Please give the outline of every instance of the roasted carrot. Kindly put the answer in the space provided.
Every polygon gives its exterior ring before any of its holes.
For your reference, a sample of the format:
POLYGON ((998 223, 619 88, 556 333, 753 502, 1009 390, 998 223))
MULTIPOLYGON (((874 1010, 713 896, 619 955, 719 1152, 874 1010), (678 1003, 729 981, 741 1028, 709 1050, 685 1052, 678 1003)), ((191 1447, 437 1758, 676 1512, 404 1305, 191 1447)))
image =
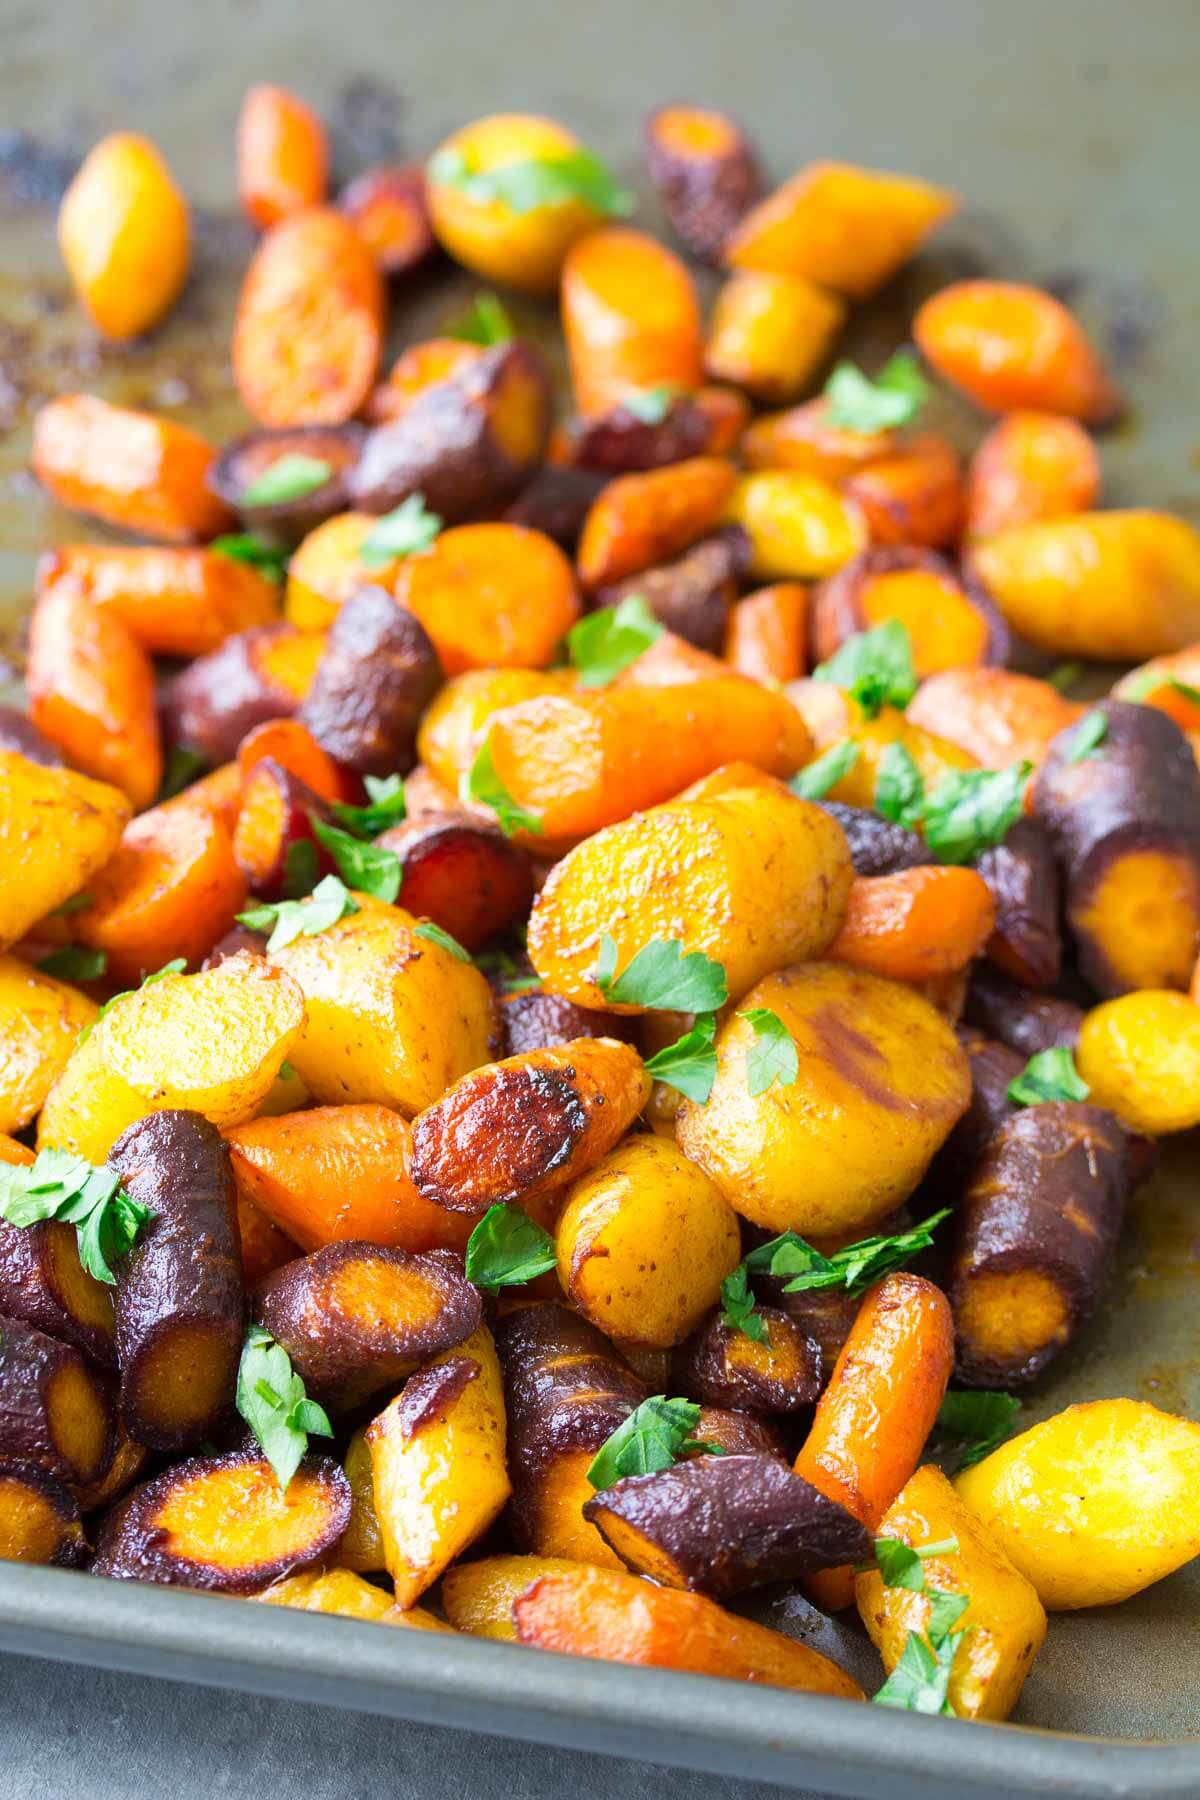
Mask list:
POLYGON ((649 172, 674 231, 692 254, 709 263, 717 260, 731 232, 762 194, 762 179, 755 154, 743 130, 725 114, 709 108, 675 104, 656 110, 647 121, 645 139, 649 172))
POLYGON ((419 395, 436 383, 454 376, 482 355, 482 347, 453 338, 433 338, 410 346, 401 352, 383 380, 373 391, 366 405, 366 416, 374 423, 385 423, 397 420, 419 395))
POLYGON ((264 230, 284 218, 320 204, 325 198, 328 173, 328 151, 324 127, 315 113, 286 88, 260 83, 246 91, 237 126, 237 181, 240 204, 251 223, 264 230))
POLYGON ((229 832, 205 808, 181 805, 151 809, 128 824, 114 857, 89 885, 88 905, 80 911, 74 924, 80 941, 107 953, 109 977, 121 985, 136 986, 142 977, 181 955, 194 967, 229 928, 245 899, 245 884, 235 861, 229 832))
POLYGON ((852 431, 830 422, 830 402, 822 396, 803 404, 757 418, 743 433, 738 447, 743 461, 749 469, 790 469, 837 484, 864 467, 894 454, 900 446, 897 434, 889 429, 870 432, 852 431))
POLYGON ((1060 301, 1040 288, 1017 283, 981 279, 954 283, 923 303, 912 326, 917 343, 932 367, 986 411, 1007 412, 1025 408, 1060 414, 1097 426, 1111 423, 1121 410, 1121 399, 1102 362, 1076 319, 1060 301))
POLYGON ((589 588, 614 582, 671 559, 712 531, 735 484, 733 466, 719 458, 699 457, 661 469, 619 477, 602 490, 586 517, 578 553, 579 578, 589 588))
POLYGON ((60 581, 39 593, 31 622, 26 676, 32 722, 81 770, 122 789, 137 810, 150 804, 160 785, 163 768, 152 666, 149 657, 118 618, 94 608, 75 581, 60 581))
POLYGON ((214 651, 192 663, 169 687, 163 714, 173 740, 198 751, 211 765, 232 762, 245 735, 261 723, 293 716, 309 693, 326 646, 323 635, 280 623, 236 634, 214 651))
POLYGON ((278 719, 265 722, 251 730, 242 741, 237 754, 237 764, 244 783, 260 762, 270 759, 287 769, 322 799, 331 802, 348 802, 357 799, 361 791, 357 783, 317 742, 310 731, 298 719, 278 719))
POLYGON ((337 203, 368 246, 384 274, 393 278, 416 268, 434 252, 435 244, 426 200, 424 172, 419 164, 382 166, 368 169, 354 179, 339 195, 337 203))
POLYGON ((842 490, 864 511, 872 542, 883 545, 945 546, 957 537, 963 520, 964 498, 959 458, 950 442, 937 433, 921 433, 890 455, 872 460, 846 478, 842 490))
POLYGON ((702 381, 702 331, 699 307, 691 278, 684 264, 671 251, 643 233, 621 226, 589 233, 569 251, 562 273, 562 316, 577 410, 585 414, 606 412, 630 393, 667 384, 690 391, 702 381))
POLYGON ((316 836, 317 827, 334 825, 330 810, 304 780, 268 756, 256 762, 246 777, 233 838, 233 856, 250 892, 272 901, 294 897, 297 865, 305 874, 301 887, 335 872, 334 858, 316 836), (294 860, 298 853, 304 859, 298 866, 294 860))
POLYGON ((201 437, 176 422, 79 394, 69 394, 45 403, 35 418, 31 461, 37 477, 58 503, 139 535, 175 542, 211 537, 232 525, 232 515, 206 484, 216 454, 201 437))
POLYGON ((815 377, 845 323, 846 307, 838 298, 803 277, 743 269, 730 277, 717 296, 704 355, 705 371, 710 378, 735 384, 761 403, 780 405, 798 397, 815 377))
POLYGON ((170 310, 186 279, 190 262, 190 224, 187 204, 156 146, 144 136, 123 132, 108 135, 91 150, 63 197, 58 219, 59 245, 77 295, 98 328, 107 338, 133 338, 150 329, 170 310))
POLYGON ((1099 459, 1091 438, 1076 420, 1058 414, 1025 410, 1012 413, 1000 421, 983 439, 969 465, 966 500, 966 529, 971 536, 983 536, 1000 529, 1087 511, 1097 504, 1102 483, 1099 459))
POLYGON ((349 221, 333 208, 317 208, 283 219, 266 234, 246 274, 238 305, 232 350, 235 379, 244 404, 255 418, 267 426, 344 422, 360 410, 374 382, 380 355, 384 304, 382 278, 372 254, 349 221))
POLYGON ((911 722, 968 752, 982 767, 1001 769, 1023 760, 1039 765, 1052 739, 1082 714, 1084 707, 1067 699, 1047 681, 1006 669, 980 666, 944 669, 923 681, 905 713, 911 722))
POLYGON ((831 1661, 797 1641, 729 1613, 704 1596, 656 1586, 626 1572, 580 1564, 569 1573, 540 1575, 512 1603, 518 1641, 549 1650, 644 1666, 670 1668, 849 1698, 861 1698, 858 1685, 831 1661))
POLYGON ((37 575, 39 593, 62 581, 73 582, 92 605, 118 619, 149 654, 185 658, 208 654, 234 633, 271 622, 278 614, 278 586, 248 563, 202 548, 133 547, 78 544, 45 553, 39 560, 37 575))
POLYGON ((798 582, 783 582, 760 589, 737 604, 730 613, 724 643, 724 658, 741 674, 763 682, 788 682, 803 675, 807 666, 808 590, 798 582))
POLYGON ((237 1221, 245 1281, 248 1290, 272 1272, 301 1254, 300 1247, 282 1231, 255 1205, 246 1197, 239 1183, 236 1203, 237 1221))
MULTIPOLYGON (((903 1271, 888 1276, 867 1292, 814 1416, 812 1428, 794 1463, 795 1472, 845 1507, 872 1531, 915 1469, 941 1403, 953 1364, 954 1328, 948 1300, 931 1281, 903 1271)), ((854 1575, 849 1567, 811 1577, 809 1587, 824 1610, 839 1610, 852 1603, 854 1575)))
POLYGON ((395 591, 398 603, 413 612, 429 634, 444 672, 453 675, 474 667, 546 667, 581 610, 570 564, 561 549, 546 535, 511 523, 461 525, 442 534, 425 553, 407 558, 400 568, 395 591))
POLYGON ((971 868, 929 866, 903 870, 889 875, 856 878, 852 885, 842 926, 826 954, 830 960, 843 962, 903 981, 922 982, 962 971, 983 950, 995 922, 996 906, 985 881, 971 868))
POLYGON ((916 673, 923 678, 940 670, 1004 660, 1010 643, 1002 617, 983 591, 934 551, 907 546, 879 547, 864 552, 820 585, 813 598, 813 650, 817 663, 828 661, 848 638, 893 620, 902 624, 907 632, 916 673))

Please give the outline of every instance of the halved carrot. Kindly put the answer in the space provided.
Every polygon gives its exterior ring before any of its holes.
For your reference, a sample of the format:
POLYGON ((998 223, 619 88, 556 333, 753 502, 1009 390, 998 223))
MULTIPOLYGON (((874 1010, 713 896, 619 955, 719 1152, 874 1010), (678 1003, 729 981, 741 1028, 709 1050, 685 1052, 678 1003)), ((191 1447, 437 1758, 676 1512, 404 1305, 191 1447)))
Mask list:
POLYGON ((730 612, 724 647, 724 658, 740 673, 759 681, 784 683, 804 675, 807 664, 808 589, 799 582, 782 582, 763 588, 741 600, 730 612))
POLYGON ((1097 504, 1101 483, 1100 462, 1092 439, 1077 421, 1057 414, 1025 410, 1007 415, 988 433, 974 455, 968 472, 966 529, 978 537, 1005 528, 1090 510, 1097 504))
POLYGON ((60 504, 142 536, 178 542, 211 537, 232 526, 232 513, 208 488, 208 476, 217 454, 200 436, 176 422, 81 394, 68 394, 43 404, 35 418, 31 462, 39 481, 60 504))
POLYGON ((1121 398, 1101 360, 1077 320, 1059 300, 1044 290, 1018 283, 981 279, 955 282, 924 303, 915 317, 913 331, 918 345, 934 369, 985 410, 1003 413, 1026 407, 1066 415, 1095 426, 1111 423, 1121 410, 1121 398))
POLYGON ((306 727, 298 719, 279 719, 266 722, 250 731, 242 741, 237 753, 237 765, 244 783, 259 763, 269 759, 287 769, 322 799, 331 802, 352 802, 360 796, 357 784, 322 748, 306 727))
POLYGON ((272 900, 287 898, 292 894, 293 853, 302 846, 311 868, 313 881, 335 871, 333 857, 316 839, 316 824, 331 825, 329 810, 304 780, 270 757, 257 761, 247 775, 233 838, 233 855, 251 893, 272 900))
MULTIPOLYGON (((954 1358, 954 1326, 948 1298, 931 1282, 907 1271, 887 1276, 866 1293, 828 1385, 817 1406, 809 1435, 794 1462, 795 1472, 842 1504, 872 1532, 916 1467, 945 1393, 954 1358)), ((852 1604, 854 1572, 848 1567, 830 1570, 810 1578, 807 1585, 823 1610, 837 1610, 852 1604)))
POLYGON ((415 268, 434 252, 435 244, 426 198, 424 171, 420 164, 380 166, 363 171, 338 195, 338 208, 348 216, 386 276, 397 277, 415 268))
POLYGON ((1049 682, 1003 668, 972 666, 942 670, 923 681, 907 710, 908 720, 967 752, 984 768, 1001 769, 1023 760, 1040 765, 1052 739, 1081 715, 1084 708, 1060 694, 1049 682))
POLYGON ((333 208, 315 208, 284 219, 266 234, 248 270, 241 290, 233 339, 234 375, 243 403, 259 422, 268 426, 345 422, 361 409, 374 382, 381 349, 384 308, 383 280, 372 254, 347 219, 333 208))
POLYGON ((713 530, 735 483, 735 473, 730 463, 713 457, 697 457, 662 469, 618 477, 602 490, 587 515, 578 550, 578 569, 585 587, 595 587, 633 575, 676 556, 713 530))
POLYGON ((239 1192, 307 1252, 341 1240, 359 1240, 416 1253, 438 1248, 462 1250, 476 1219, 450 1212, 423 1199, 410 1180, 411 1127, 402 1116, 379 1104, 320 1107, 272 1118, 262 1118, 226 1131, 239 1192))
POLYGON ((257 84, 246 91, 237 126, 237 181, 240 204, 252 224, 264 230, 292 214, 320 204, 325 197, 328 174, 328 150, 324 127, 315 113, 287 89, 269 84, 257 84))
POLYGON ((89 883, 89 903, 75 918, 76 934, 81 942, 107 953, 109 978, 123 986, 136 986, 143 976, 181 955, 194 967, 229 928, 245 899, 245 884, 237 867, 228 830, 199 806, 172 805, 145 812, 126 826, 119 849, 108 864, 89 883))
POLYGON ((62 580, 39 593, 31 622, 26 676, 32 723, 60 748, 75 767, 121 789, 137 810, 151 804, 161 782, 163 766, 153 673, 149 657, 118 618, 94 608, 76 582, 62 580))
POLYGON ((235 633, 274 621, 279 611, 279 586, 246 562, 204 548, 76 544, 45 553, 39 560, 37 574, 39 592, 64 579, 74 582, 89 603, 119 620, 149 654, 185 658, 208 654, 235 633))
POLYGON ((580 1563, 569 1572, 539 1575, 512 1603, 518 1641, 563 1653, 651 1667, 670 1668, 855 1699, 863 1697, 857 1684, 831 1661, 796 1640, 728 1612, 704 1596, 656 1586, 626 1572, 580 1563))
POLYGON ((580 606, 570 562, 559 547, 545 534, 519 525, 498 522, 458 526, 443 533, 427 551, 403 561, 394 590, 398 603, 413 612, 430 637, 444 671, 450 676, 472 668, 501 667, 541 668, 550 665, 567 631, 579 617, 580 606))
POLYGON ((842 484, 842 492, 856 501, 865 514, 872 543, 883 545, 911 545, 937 548, 955 540, 962 525, 964 496, 960 459, 950 442, 938 433, 921 433, 891 455, 875 459, 849 476, 842 484))
POLYGON ((391 422, 401 417, 414 400, 429 387, 454 376, 483 354, 482 346, 451 338, 433 338, 410 346, 401 352, 384 379, 373 391, 366 408, 367 416, 375 423, 391 422))
POLYGON ((912 546, 879 546, 866 551, 820 585, 813 597, 813 649, 815 661, 825 663, 852 636, 894 620, 907 630, 917 677, 960 666, 1005 661, 1010 641, 1003 620, 984 592, 934 550, 912 546))
POLYGON ((857 877, 852 885, 842 926, 826 953, 827 958, 903 981, 919 982, 963 971, 984 948, 995 924, 996 906, 985 880, 973 869, 950 866, 924 866, 875 877, 857 877))
POLYGON ((605 413, 633 391, 668 384, 691 391, 702 382, 702 325, 695 289, 685 265, 670 250, 642 232, 621 226, 587 233, 569 251, 562 272, 562 316, 577 410, 584 413, 605 413))

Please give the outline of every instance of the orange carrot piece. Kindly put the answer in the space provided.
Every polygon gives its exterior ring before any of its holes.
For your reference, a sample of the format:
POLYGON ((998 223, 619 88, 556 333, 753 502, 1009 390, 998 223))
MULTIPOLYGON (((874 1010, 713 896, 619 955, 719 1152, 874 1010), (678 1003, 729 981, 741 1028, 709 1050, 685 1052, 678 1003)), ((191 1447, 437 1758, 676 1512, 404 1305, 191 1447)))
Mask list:
POLYGON ((236 824, 242 796, 242 774, 236 762, 229 762, 219 766, 155 809, 159 812, 197 810, 206 814, 220 824, 231 836, 236 824))
POLYGON ((1084 708, 1061 695, 1049 682, 1002 668, 974 666, 942 670, 923 681, 905 713, 911 722, 966 751, 984 768, 1001 769, 1023 759, 1040 766, 1052 739, 1082 714, 1084 708))
POLYGON ((281 719, 265 722, 247 734, 238 749, 237 762, 243 784, 260 761, 270 759, 287 769, 322 799, 332 802, 353 802, 357 796, 354 781, 317 742, 305 726, 297 719, 281 719))
POLYGON ((232 349, 235 380, 244 405, 261 424, 269 426, 347 422, 361 409, 374 383, 380 355, 384 317, 384 285, 375 259, 350 222, 333 208, 316 208, 284 219, 266 234, 247 272, 239 299, 232 349))
POLYGON ((623 670, 610 685, 614 687, 670 687, 686 682, 727 678, 731 670, 720 659, 670 631, 664 631, 647 649, 623 670))
POLYGON ((426 198, 423 166, 414 164, 382 166, 368 169, 353 180, 338 197, 338 207, 349 218, 385 274, 393 277, 409 272, 432 254, 435 244, 426 198))
POLYGON ((803 277, 744 269, 730 277, 717 296, 705 352, 705 371, 712 379, 733 383, 762 403, 780 405, 798 397, 815 377, 845 323, 846 307, 838 298, 803 277))
MULTIPOLYGON (((795 1472, 847 1508, 872 1532, 916 1468, 941 1403, 953 1365, 955 1329, 948 1299, 932 1282, 909 1272, 896 1272, 868 1290, 814 1415, 812 1428, 794 1463, 795 1472)), ((853 1602, 853 1572, 849 1567, 824 1571, 806 1584, 823 1610, 840 1610, 853 1602)))
POLYGON ((367 404, 367 416, 375 423, 391 422, 401 417, 415 399, 429 387, 455 376, 484 353, 481 346, 450 338, 434 338, 410 346, 401 352, 385 378, 373 391, 367 404))
POLYGON ((109 978, 123 986, 136 986, 145 974, 182 955, 193 968, 233 924, 235 914, 245 903, 246 886, 237 867, 228 830, 202 807, 173 804, 143 813, 125 828, 120 846, 108 864, 89 882, 89 905, 76 916, 76 934, 83 943, 107 953, 109 978))
POLYGON ((300 1246, 275 1226, 265 1214, 247 1198, 239 1186, 236 1196, 237 1225, 241 1244, 244 1279, 248 1289, 278 1268, 302 1255, 300 1246))
POLYGON ((555 543, 542 533, 519 525, 498 522, 459 526, 443 533, 426 552, 407 558, 401 565, 395 589, 397 601, 415 615, 430 636, 444 672, 450 676, 474 668, 499 667, 544 668, 552 662, 565 634, 579 617, 580 606, 570 562, 555 543))
POLYGON ((968 474, 966 530, 979 537, 1009 526, 1027 524, 1093 509, 1100 498, 1101 472, 1095 445, 1083 427, 1074 419, 1047 412, 1022 411, 1008 415, 989 432, 972 458, 968 474))
POLYGON ((731 463, 702 456, 652 471, 618 477, 601 491, 586 517, 578 552, 578 568, 583 585, 591 588, 631 576, 676 556, 713 530, 736 481, 731 463))
POLYGON ((829 422, 829 401, 822 396, 798 406, 757 418, 742 435, 739 448, 742 459, 751 470, 780 469, 809 474, 837 485, 859 470, 898 451, 900 440, 893 430, 869 433, 846 430, 829 422))
POLYGON ((78 544, 45 553, 39 561, 37 575, 39 592, 64 579, 74 582, 91 605, 117 618, 150 655, 190 658, 206 654, 237 632, 274 621, 279 611, 278 585, 244 561, 202 548, 78 544))
POLYGON ((323 1107, 254 1121, 227 1131, 239 1193, 307 1252, 342 1240, 359 1240, 415 1253, 437 1248, 462 1250, 477 1219, 450 1212, 421 1197, 409 1176, 412 1140, 411 1125, 400 1115, 377 1103, 323 1107))
POLYGON ((691 277, 682 261, 663 245, 642 232, 623 227, 612 227, 587 233, 569 251, 562 272, 562 316, 577 410, 585 415, 606 413, 632 392, 666 384, 692 391, 702 382, 702 328, 699 306, 691 277))
POLYGON ((740 601, 731 611, 725 639, 724 657, 739 673, 762 682, 787 682, 804 675, 807 664, 808 589, 801 583, 785 582, 763 588, 740 601))
POLYGON ((122 789, 136 810, 150 805, 161 783, 163 766, 152 665, 146 653, 119 619, 94 609, 76 583, 61 580, 39 594, 31 622, 26 676, 32 721, 78 769, 122 789))
POLYGON ((882 545, 913 545, 937 548, 953 541, 960 531, 964 509, 964 493, 959 457, 950 442, 935 432, 917 435, 892 455, 873 460, 842 482, 842 492, 856 501, 865 514, 872 543, 882 545))
POLYGON ((176 542, 212 537, 233 525, 232 513, 208 488, 208 475, 217 454, 200 436, 177 423, 80 393, 59 397, 41 406, 34 423, 31 465, 40 482, 60 504, 142 536, 176 542))
POLYGON ((857 1684, 830 1660, 797 1641, 728 1612, 704 1596, 656 1586, 624 1571, 581 1564, 567 1572, 540 1576, 515 1599, 512 1607, 518 1641, 547 1650, 642 1666, 670 1668, 855 1699, 863 1697, 857 1684))
POLYGON ((1092 425, 1110 424, 1121 411, 1121 398, 1101 360, 1076 319, 1056 297, 1031 285, 989 280, 969 280, 951 284, 923 304, 915 318, 913 332, 921 351, 935 370, 985 410, 1003 413, 1025 408, 1066 415, 1092 425))
POLYGON ((5 1134, 0 1134, 0 1164, 15 1165, 30 1165, 35 1159, 34 1152, 13 1138, 5 1134))
POLYGON ((377 517, 363 512, 351 511, 335 515, 310 532, 298 546, 289 564, 284 609, 288 622, 302 632, 324 632, 354 589, 366 581, 390 589, 399 573, 400 558, 367 569, 358 556, 365 539, 379 526, 377 517))
POLYGON ((691 254, 706 262, 716 262, 732 230, 762 195, 763 185, 758 160, 746 135, 730 117, 713 109, 677 104, 658 109, 646 122, 645 142, 650 175, 673 230, 691 254))
POLYGON ((318 205, 325 199, 328 176, 328 152, 325 129, 315 113, 287 89, 269 84, 258 84, 247 90, 238 120, 236 149, 238 197, 250 223, 264 230, 288 216, 318 205))
POLYGON ((190 264, 190 224, 187 204, 161 154, 150 140, 133 132, 113 132, 101 140, 88 154, 63 197, 58 219, 59 245, 78 297, 100 331, 109 338, 129 339, 147 332, 169 311, 185 282, 190 264))
POLYGON ((995 924, 995 903, 985 880, 973 869, 950 866, 921 866, 878 877, 857 877, 852 885, 842 926, 826 953, 827 958, 902 981, 921 982, 959 973, 983 950, 995 924))
POLYGON ((1112 697, 1135 701, 1165 711, 1188 734, 1200 732, 1200 703, 1185 690, 1200 690, 1200 644, 1185 649, 1153 659, 1130 671, 1113 686, 1112 697))

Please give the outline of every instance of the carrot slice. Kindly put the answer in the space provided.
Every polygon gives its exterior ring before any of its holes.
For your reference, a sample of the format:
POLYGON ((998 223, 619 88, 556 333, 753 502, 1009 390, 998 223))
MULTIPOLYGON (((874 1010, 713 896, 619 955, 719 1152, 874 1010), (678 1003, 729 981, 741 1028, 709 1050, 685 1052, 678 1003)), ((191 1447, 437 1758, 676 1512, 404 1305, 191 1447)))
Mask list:
POLYGON ((691 278, 680 258, 646 234, 627 228, 615 227, 591 232, 571 248, 562 273, 562 317, 577 407, 581 413, 604 413, 635 391, 666 384, 692 390, 702 382, 702 330, 699 306, 691 278))

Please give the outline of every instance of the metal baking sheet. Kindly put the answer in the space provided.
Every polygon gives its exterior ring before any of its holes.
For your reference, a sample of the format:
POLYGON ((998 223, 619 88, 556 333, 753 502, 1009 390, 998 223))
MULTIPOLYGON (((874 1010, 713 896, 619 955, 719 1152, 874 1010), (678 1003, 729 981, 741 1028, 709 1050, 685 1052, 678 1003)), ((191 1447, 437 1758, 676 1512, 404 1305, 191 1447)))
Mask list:
MULTIPOLYGON (((81 531, 43 497, 25 473, 30 413, 48 394, 82 388, 176 412, 219 438, 243 425, 228 368, 229 321, 251 237, 232 212, 233 120, 246 83, 266 77, 294 85, 331 119, 343 169, 383 156, 423 154, 446 130, 482 112, 520 106, 562 115, 636 184, 640 121, 649 106, 678 96, 725 105, 750 125, 778 176, 817 154, 918 171, 962 190, 965 209, 891 292, 854 318, 850 348, 867 357, 896 343, 917 300, 950 275, 985 272, 1038 279, 1068 295, 1117 366, 1133 400, 1130 421, 1101 445, 1110 499, 1166 506, 1200 520, 1195 342, 1200 341, 1200 272, 1187 223, 1200 14, 1191 0, 1154 0, 1137 11, 1087 0, 911 0, 902 8, 867 0, 818 7, 799 0, 607 0, 600 6, 516 0, 494 7, 409 0, 216 0, 188 9, 142 0, 60 0, 52 9, 6 0, 0 83, 0 656, 0 681, 19 677, 21 627, 37 550, 81 531), (160 142, 197 206, 197 269, 178 312, 150 342, 115 352, 90 336, 70 303, 53 244, 53 203, 81 150, 110 127, 145 129, 160 142)), ((972 1727, 695 1678, 521 1653, 503 1645, 413 1635, 56 1571, 0 1565, 0 1647, 863 1796, 1038 1794, 1191 1797, 1200 1789, 1200 1570, 1185 1571, 1116 1610, 1056 1616, 1013 1727, 972 1727)), ((1107 1307, 1027 1408, 1029 1423, 1078 1398, 1127 1394, 1200 1417, 1200 1203, 1194 1142, 1173 1144, 1138 1203, 1107 1307)), ((405 291, 394 309, 397 344, 434 328, 461 308, 471 284, 442 276, 405 291)), ((515 301, 518 323, 545 336, 549 310, 515 301)), ((947 402, 938 422, 966 434, 969 417, 947 402)), ((806 1622, 768 1605, 765 1617, 789 1630, 806 1622)))

